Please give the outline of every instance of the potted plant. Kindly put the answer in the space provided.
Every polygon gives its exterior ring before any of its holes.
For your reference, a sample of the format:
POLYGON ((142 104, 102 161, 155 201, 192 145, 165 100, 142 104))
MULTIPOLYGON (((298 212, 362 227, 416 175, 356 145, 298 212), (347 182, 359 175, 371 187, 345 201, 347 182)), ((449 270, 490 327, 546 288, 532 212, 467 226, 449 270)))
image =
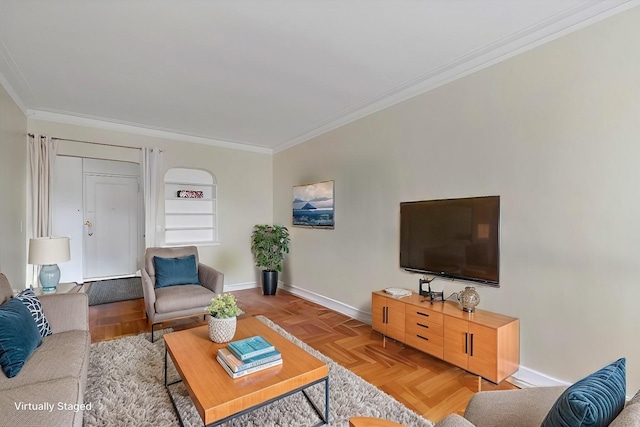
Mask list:
POLYGON ((256 266, 262 269, 262 279, 263 293, 266 295, 273 295, 276 293, 278 281, 278 273, 282 271, 282 266, 285 253, 289 253, 289 245, 290 239, 288 230, 285 226, 275 225, 255 225, 252 232, 251 243, 251 249, 255 258, 256 266))
POLYGON ((217 343, 222 343, 231 341, 234 336, 236 328, 237 316, 244 312, 238 307, 236 297, 231 294, 220 294, 213 298, 210 303, 204 310, 210 315, 209 320, 209 335, 211 340, 217 343))

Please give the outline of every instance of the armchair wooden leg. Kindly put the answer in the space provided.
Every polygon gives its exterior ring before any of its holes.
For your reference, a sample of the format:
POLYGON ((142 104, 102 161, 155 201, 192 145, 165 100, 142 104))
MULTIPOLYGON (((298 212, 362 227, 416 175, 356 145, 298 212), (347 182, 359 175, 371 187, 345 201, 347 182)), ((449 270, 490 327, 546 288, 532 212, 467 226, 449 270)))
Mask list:
POLYGON ((151 329, 151 343, 154 343, 154 326, 155 326, 152 322, 151 329))

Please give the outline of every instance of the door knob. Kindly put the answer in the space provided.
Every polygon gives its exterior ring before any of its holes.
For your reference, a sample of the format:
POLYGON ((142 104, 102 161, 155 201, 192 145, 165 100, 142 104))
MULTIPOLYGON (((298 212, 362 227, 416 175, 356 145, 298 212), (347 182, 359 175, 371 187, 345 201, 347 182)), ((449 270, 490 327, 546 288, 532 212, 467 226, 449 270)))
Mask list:
POLYGON ((88 235, 91 236, 94 234, 91 231, 92 225, 91 221, 89 221, 87 220, 84 225, 86 225, 88 228, 88 235))

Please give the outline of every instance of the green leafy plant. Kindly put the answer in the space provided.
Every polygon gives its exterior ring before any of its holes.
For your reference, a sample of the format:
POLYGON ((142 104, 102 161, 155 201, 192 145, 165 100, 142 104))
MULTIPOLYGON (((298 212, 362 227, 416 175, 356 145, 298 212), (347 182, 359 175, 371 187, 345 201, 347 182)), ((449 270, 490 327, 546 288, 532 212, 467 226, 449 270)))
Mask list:
POLYGON ((209 305, 204 310, 213 317, 220 319, 234 317, 244 313, 238 306, 235 296, 231 294, 220 294, 212 299, 209 305))
POLYGON ((256 261, 256 266, 264 270, 281 272, 285 253, 289 253, 289 247, 290 239, 288 230, 285 226, 275 225, 255 225, 252 232, 251 243, 251 249, 256 261))

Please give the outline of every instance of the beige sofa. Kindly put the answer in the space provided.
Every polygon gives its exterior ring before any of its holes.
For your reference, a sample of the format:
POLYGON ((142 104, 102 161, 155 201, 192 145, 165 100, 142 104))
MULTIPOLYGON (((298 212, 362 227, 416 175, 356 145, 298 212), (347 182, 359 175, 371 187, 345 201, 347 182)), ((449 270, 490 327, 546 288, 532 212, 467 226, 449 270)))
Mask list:
MULTIPOLYGON (((523 427, 540 426, 546 415, 558 398, 567 387, 540 387, 517 390, 495 391, 488 391, 476 393, 468 403, 464 417, 454 414, 447 417, 437 423, 435 427, 523 427)), ((640 392, 628 402, 623 410, 610 425, 610 427, 640 427, 640 392)))
MULTIPOLYGON (((83 409, 89 409, 92 402, 84 403, 84 393, 86 388, 90 346, 90 339, 88 317, 88 299, 85 293, 70 293, 39 296, 43 311, 52 329, 53 334, 43 338, 42 343, 29 358, 18 374, 10 379, 0 369, 0 425, 13 426, 82 426, 83 418, 83 409)), ((0 305, 12 298, 12 289, 6 277, 0 273, 0 305)))

